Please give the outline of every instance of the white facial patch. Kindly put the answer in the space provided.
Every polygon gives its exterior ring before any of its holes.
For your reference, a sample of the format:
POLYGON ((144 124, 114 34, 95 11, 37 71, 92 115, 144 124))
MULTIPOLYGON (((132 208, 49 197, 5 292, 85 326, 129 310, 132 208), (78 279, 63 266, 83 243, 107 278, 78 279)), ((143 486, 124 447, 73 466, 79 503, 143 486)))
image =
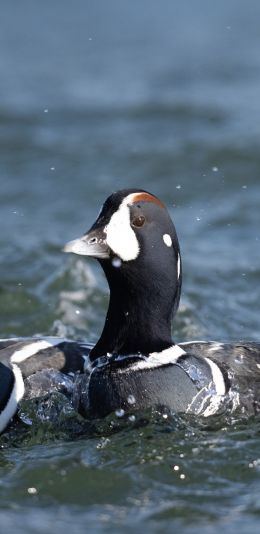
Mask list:
POLYGON ((107 237, 106 238, 107 243, 111 250, 123 261, 135 260, 138 256, 140 249, 138 241, 134 231, 131 227, 130 220, 130 210, 128 205, 131 201, 132 193, 124 199, 116 212, 112 216, 106 228, 107 237))
POLYGON ((172 240, 170 235, 168 234, 164 234, 163 236, 163 240, 165 244, 167 247, 171 247, 172 245, 172 240))

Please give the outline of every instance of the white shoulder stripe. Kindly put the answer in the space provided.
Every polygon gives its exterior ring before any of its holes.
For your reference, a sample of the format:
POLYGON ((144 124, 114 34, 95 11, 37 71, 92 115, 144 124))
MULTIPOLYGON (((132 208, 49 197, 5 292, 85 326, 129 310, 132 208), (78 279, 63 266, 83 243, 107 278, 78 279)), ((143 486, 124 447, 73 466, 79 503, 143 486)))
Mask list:
POLYGON ((208 358, 206 356, 205 359, 210 367, 211 369, 212 377, 216 390, 217 395, 225 395, 226 391, 226 388, 224 379, 223 374, 217 364, 208 358))
POLYGON ((223 349, 223 343, 215 342, 213 342, 211 347, 207 350, 210 352, 213 352, 223 349))
POLYGON ((16 350, 11 357, 11 363, 20 363, 27 359, 28 358, 34 355, 38 352, 45 349, 59 345, 63 340, 60 338, 48 338, 48 340, 49 341, 40 339, 30 343, 21 349, 16 350))
POLYGON ((0 434, 4 430, 16 412, 18 403, 22 398, 24 394, 24 384, 21 372, 19 368, 15 365, 13 365, 12 368, 14 375, 14 385, 10 396, 8 401, 6 405, 0 414, 0 434))
MULTIPOLYGON (((208 344, 212 343, 211 341, 199 340, 191 340, 193 341, 189 341, 181 342, 180 345, 182 346, 189 345, 193 345, 194 343, 197 344, 208 344)), ((215 343, 214 341, 213 343, 215 343)))

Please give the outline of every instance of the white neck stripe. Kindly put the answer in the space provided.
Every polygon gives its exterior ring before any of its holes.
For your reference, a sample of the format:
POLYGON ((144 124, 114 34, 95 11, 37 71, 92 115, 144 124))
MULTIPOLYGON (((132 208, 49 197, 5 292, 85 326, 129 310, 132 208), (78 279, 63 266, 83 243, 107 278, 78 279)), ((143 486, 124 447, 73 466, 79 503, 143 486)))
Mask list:
POLYGON ((131 366, 131 370, 135 370, 148 369, 160 367, 166 365, 172 364, 176 364, 178 360, 182 355, 186 354, 184 350, 177 345, 174 345, 160 352, 156 352, 152 353, 147 357, 145 359, 141 359, 135 363, 131 366))

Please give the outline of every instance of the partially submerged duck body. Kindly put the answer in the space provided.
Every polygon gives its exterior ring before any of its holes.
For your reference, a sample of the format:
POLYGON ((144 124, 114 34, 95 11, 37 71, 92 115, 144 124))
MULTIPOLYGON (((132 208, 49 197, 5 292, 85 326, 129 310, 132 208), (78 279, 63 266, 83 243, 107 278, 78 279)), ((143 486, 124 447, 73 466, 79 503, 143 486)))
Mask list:
POLYGON ((153 407, 164 406, 172 411, 207 416, 223 411, 228 404, 231 410, 238 409, 249 414, 256 413, 260 405, 260 343, 246 342, 237 343, 197 342, 174 344, 171 335, 172 318, 178 307, 181 289, 181 257, 175 228, 164 205, 154 196, 142 190, 124 190, 113 194, 106 201, 95 223, 84 236, 67 244, 64 251, 97 258, 105 273, 110 290, 110 300, 104 328, 100 338, 94 348, 88 344, 55 338, 10 339, 0 341, 0 431, 4 430, 15 413, 19 402, 23 397, 32 398, 41 396, 53 390, 61 391, 70 397, 76 409, 86 417, 103 417, 116 410, 131 411, 153 407))

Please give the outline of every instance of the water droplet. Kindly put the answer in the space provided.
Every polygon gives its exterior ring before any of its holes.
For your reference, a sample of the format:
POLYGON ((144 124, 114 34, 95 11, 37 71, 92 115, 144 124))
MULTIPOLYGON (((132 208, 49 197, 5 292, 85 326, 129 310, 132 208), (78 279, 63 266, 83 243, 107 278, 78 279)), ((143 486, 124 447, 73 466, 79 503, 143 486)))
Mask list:
POLYGON ((120 258, 116 257, 112 259, 112 265, 117 268, 120 268, 122 264, 122 260, 120 258))
POLYGON ((103 437, 97 445, 96 448, 98 449, 102 449, 106 447, 110 442, 110 439, 109 438, 105 438, 103 437))
POLYGON ((115 411, 115 415, 118 417, 123 417, 125 413, 124 409, 120 408, 115 411))
POLYGON ((213 166, 212 169, 213 172, 218 172, 218 170, 219 170, 217 166, 213 166))
POLYGON ((37 489, 34 487, 29 487, 27 490, 28 493, 32 495, 38 494, 37 493, 37 489))
POLYGON ((135 415, 130 415, 128 419, 129 419, 130 422, 134 422, 135 420, 135 415))
POLYGON ((177 186, 176 184, 176 189, 181 189, 181 185, 179 183, 177 186))
POLYGON ((136 399, 135 399, 134 395, 129 395, 127 399, 128 403, 132 405, 136 403, 136 399))

